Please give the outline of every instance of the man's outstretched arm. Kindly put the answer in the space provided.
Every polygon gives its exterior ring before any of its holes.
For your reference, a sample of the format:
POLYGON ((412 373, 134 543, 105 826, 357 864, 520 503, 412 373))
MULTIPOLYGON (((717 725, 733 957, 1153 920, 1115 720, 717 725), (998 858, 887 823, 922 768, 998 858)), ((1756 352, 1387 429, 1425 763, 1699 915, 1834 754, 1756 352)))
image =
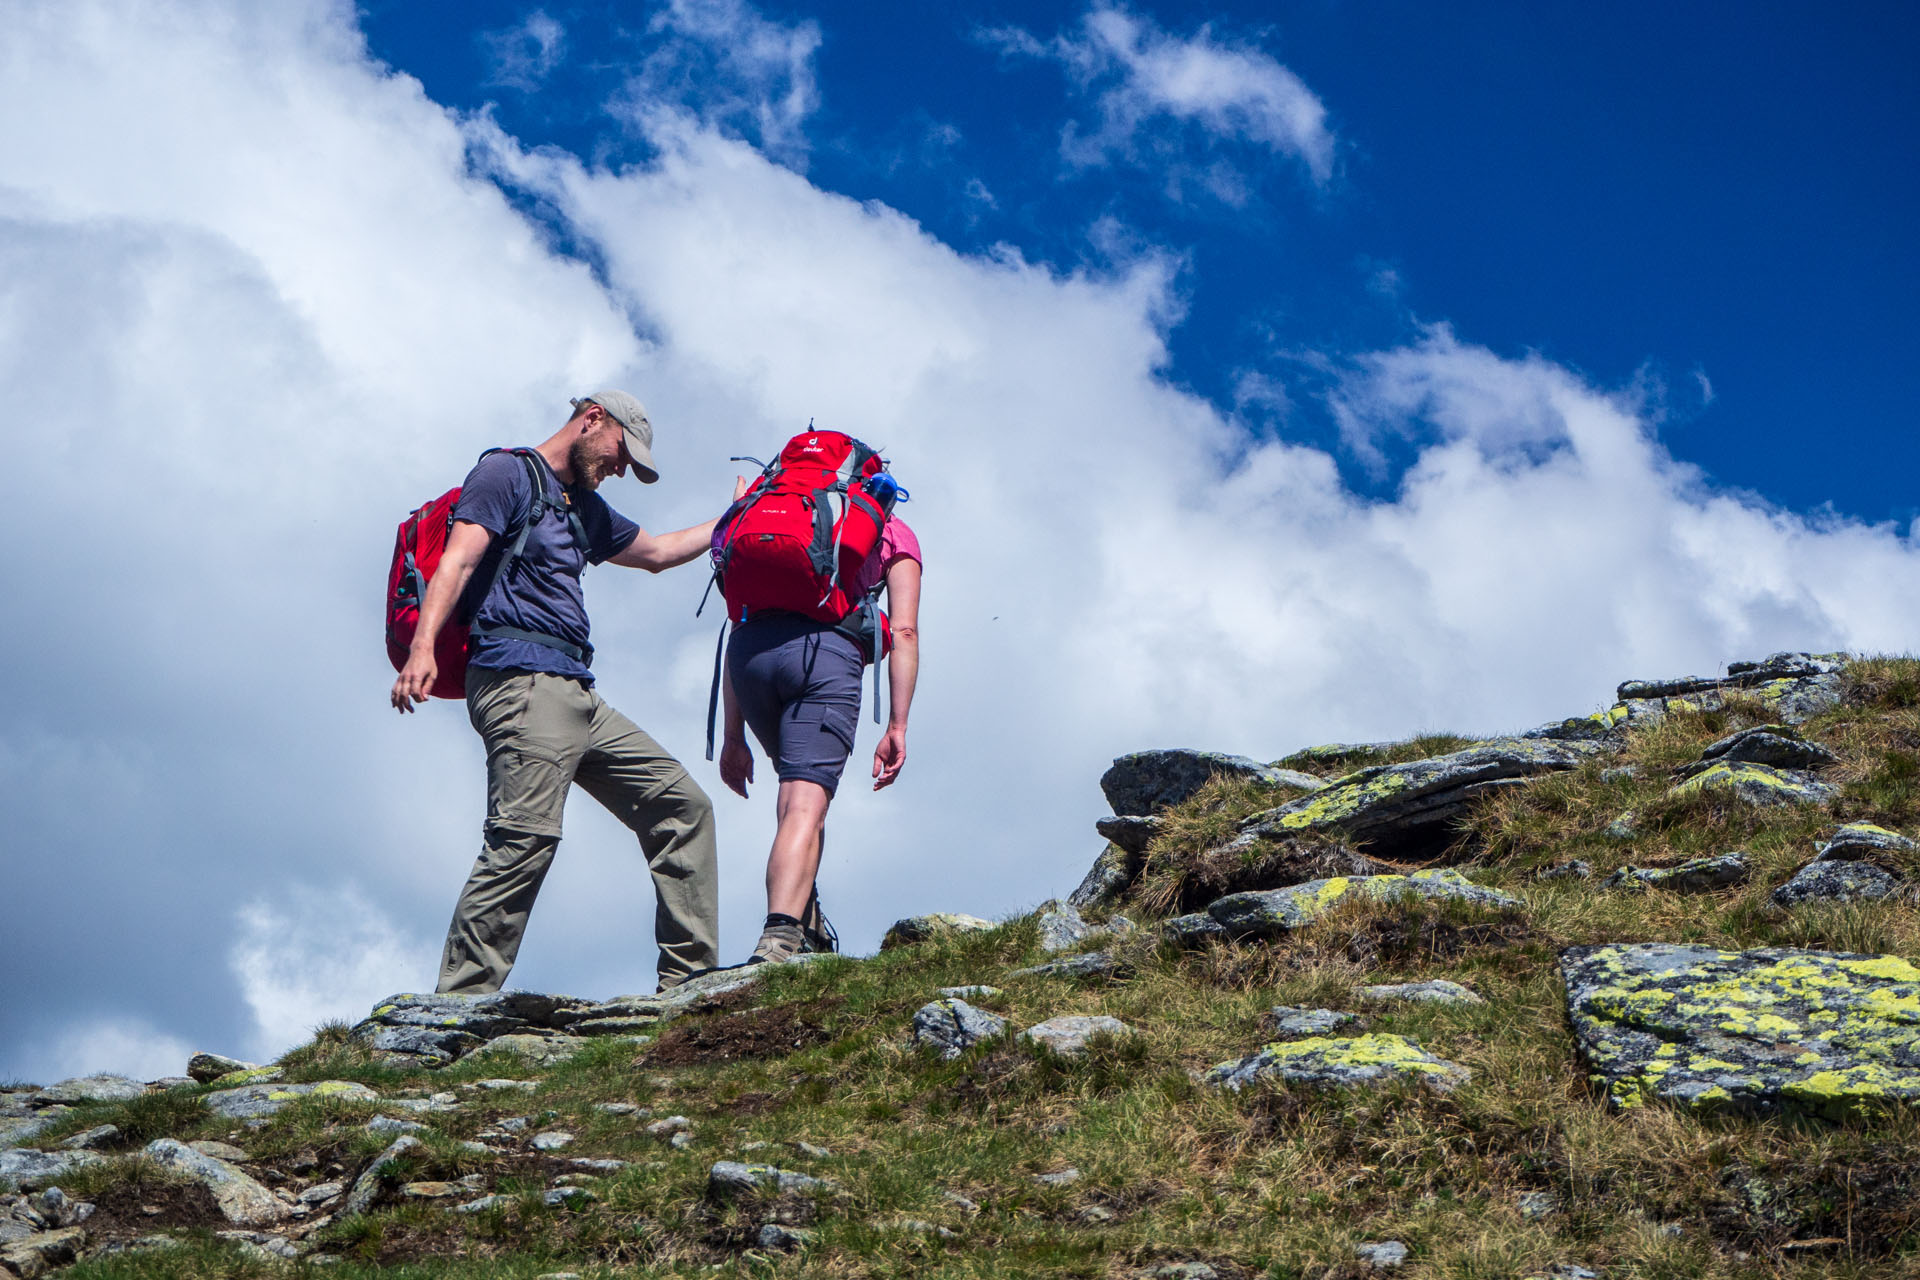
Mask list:
POLYGON ((425 702, 437 677, 436 638, 452 613, 474 571, 494 538, 484 526, 456 519, 452 526, 443 555, 422 602, 418 622, 407 660, 389 694, 393 706, 402 713, 412 711, 416 703, 425 702))
POLYGON ((893 783, 906 761, 905 738, 909 712, 917 681, 918 661, 917 617, 922 575, 922 564, 908 556, 897 556, 886 568, 889 620, 894 644, 888 663, 890 706, 888 726, 875 751, 873 770, 875 791, 893 783))
MULTIPOLYGON (((717 517, 702 524, 669 533, 654 535, 641 528, 627 547, 609 558, 608 563, 647 570, 654 573, 689 562, 710 549, 713 532, 718 521, 717 517)), ((734 501, 744 494, 750 483, 745 477, 736 477, 734 501)))

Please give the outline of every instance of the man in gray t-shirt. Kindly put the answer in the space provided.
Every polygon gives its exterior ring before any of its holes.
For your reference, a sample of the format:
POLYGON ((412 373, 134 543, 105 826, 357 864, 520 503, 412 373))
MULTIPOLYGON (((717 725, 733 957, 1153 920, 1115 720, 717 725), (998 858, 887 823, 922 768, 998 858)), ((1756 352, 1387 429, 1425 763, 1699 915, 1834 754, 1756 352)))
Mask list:
POLYGON ((439 992, 480 993, 499 990, 513 965, 531 909, 558 844, 566 792, 576 783, 634 831, 647 859, 657 898, 655 930, 662 989, 717 964, 717 877, 712 810, 707 796, 672 755, 598 696, 590 667, 592 652, 579 575, 587 564, 605 562, 657 572, 696 559, 709 547, 714 522, 653 536, 611 508, 595 491, 604 478, 632 469, 644 484, 657 480, 650 451, 652 428, 639 401, 612 389, 574 401, 574 416, 533 450, 490 452, 464 483, 442 559, 426 591, 409 657, 390 693, 392 704, 404 713, 425 700, 437 675, 434 641, 456 609, 472 623, 466 694, 470 720, 487 747, 488 811, 481 851, 457 904, 443 952, 439 992), (509 539, 527 534, 505 574, 494 573, 509 539))

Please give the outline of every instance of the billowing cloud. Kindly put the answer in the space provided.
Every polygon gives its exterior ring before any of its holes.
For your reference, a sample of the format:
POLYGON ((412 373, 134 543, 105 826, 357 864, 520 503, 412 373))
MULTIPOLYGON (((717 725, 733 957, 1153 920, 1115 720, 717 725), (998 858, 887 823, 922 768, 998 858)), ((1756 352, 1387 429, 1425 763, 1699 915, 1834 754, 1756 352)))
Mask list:
POLYGON ((644 124, 666 110, 685 110, 707 127, 750 139, 768 154, 795 166, 803 165, 808 147, 804 126, 820 101, 811 59, 822 41, 818 25, 810 20, 787 25, 767 18, 744 0, 670 0, 650 21, 648 30, 661 40, 644 59, 621 99, 624 109, 644 124))
MULTIPOLYGON (((1081 93, 1092 98, 1096 119, 1090 129, 1071 123, 1063 135, 1063 153, 1073 164, 1091 166, 1136 156, 1154 140, 1157 128, 1170 124, 1196 130, 1210 139, 1245 142, 1302 162, 1318 184, 1331 179, 1336 149, 1325 106, 1297 75, 1256 45, 1218 38, 1209 23, 1183 38, 1119 4, 1095 3, 1082 18, 1077 31, 1042 40, 1021 29, 990 30, 983 38, 1012 55, 1042 58, 1060 63, 1081 93)), ((1215 160, 1205 181, 1221 197, 1238 204, 1244 178, 1232 167, 1215 160)))
MULTIPOLYGON (((1621 677, 1695 670, 1785 647, 1904 648, 1920 620, 1920 553, 1899 529, 1774 510, 1674 462, 1633 397, 1539 358, 1505 358, 1437 326, 1398 350, 1318 353, 1323 383, 1244 383, 1260 431, 1170 379, 1167 334, 1179 315, 1170 251, 1139 245, 1103 272, 953 249, 900 212, 818 188, 756 144, 681 112, 644 116, 657 159, 617 174, 450 113, 369 57, 343 5, 202 5, 191 23, 130 0, 17 5, 0 48, 0 389, 15 429, 0 585, 19 624, 0 633, 0 782, 10 797, 9 980, 0 999, 0 1074, 62 1071, 78 1044, 122 1067, 194 1047, 272 1049, 377 994, 430 984, 436 944, 480 838, 482 754, 457 704, 401 720, 388 709, 378 601, 394 524, 490 445, 542 438, 565 415, 565 396, 609 382, 634 388, 653 412, 660 485, 614 482, 612 501, 653 529, 699 521, 726 498, 734 453, 764 453, 811 418, 885 446, 915 498, 905 509, 928 550, 922 676, 902 782, 878 796, 849 785, 833 808, 822 895, 851 947, 869 949, 894 917, 937 908, 1000 916, 1069 888, 1097 851, 1098 773, 1115 753, 1183 742, 1273 758, 1309 742, 1441 728, 1507 730, 1598 706, 1621 677), (1389 501, 1345 489, 1333 455, 1286 438, 1288 403, 1325 394, 1355 443, 1397 439, 1414 459, 1389 501), (596 257, 597 277, 515 212, 529 195, 596 257)), ((725 951, 740 959, 756 931, 772 796, 727 797, 699 755, 714 632, 693 617, 699 570, 653 577, 602 567, 587 579, 605 694, 685 759, 719 805, 725 951)), ((649 888, 631 836, 581 800, 533 921, 516 984, 599 996, 651 987, 649 888)))
POLYGON ((519 22, 508 27, 483 32, 477 37, 490 65, 489 83, 529 93, 538 89, 566 56, 567 46, 564 25, 541 9, 534 9, 519 22))

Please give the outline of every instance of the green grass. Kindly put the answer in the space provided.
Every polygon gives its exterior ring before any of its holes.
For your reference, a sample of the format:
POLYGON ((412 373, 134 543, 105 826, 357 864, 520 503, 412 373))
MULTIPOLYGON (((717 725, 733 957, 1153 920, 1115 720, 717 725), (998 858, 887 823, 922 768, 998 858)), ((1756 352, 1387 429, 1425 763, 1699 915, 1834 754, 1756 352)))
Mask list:
MULTIPOLYGON (((465 1218, 429 1204, 393 1202, 316 1234, 336 1277, 730 1276, 831 1277, 1130 1277, 1164 1261, 1206 1260, 1222 1275, 1357 1280, 1356 1242, 1399 1238, 1413 1250, 1404 1278, 1529 1276, 1559 1262, 1673 1280, 1920 1275, 1920 1119, 1904 1111, 1839 1123, 1696 1116, 1659 1106, 1614 1113, 1588 1084, 1570 1041, 1556 963, 1563 946, 1604 941, 1697 941, 1725 947, 1800 946, 1920 957, 1915 908, 1894 901, 1778 912, 1767 899, 1836 821, 1866 816, 1900 831, 1920 832, 1920 662, 1878 658, 1848 671, 1849 703, 1803 727, 1841 757, 1828 773, 1844 790, 1834 812, 1750 811, 1711 798, 1669 799, 1670 773, 1716 737, 1769 717, 1756 705, 1677 715, 1632 737, 1624 753, 1487 799, 1461 828, 1455 854, 1478 863, 1476 878, 1522 897, 1525 911, 1503 916, 1448 903, 1349 901, 1281 943, 1170 951, 1143 932, 1120 946, 1131 974, 1124 981, 1009 977, 1041 957, 1030 917, 861 960, 826 960, 771 972, 745 1001, 675 1023, 707 1044, 772 1011, 819 1029, 800 1049, 768 1057, 661 1066, 652 1047, 608 1041, 550 1069, 491 1054, 433 1073, 376 1064, 334 1026, 283 1060, 290 1080, 357 1079, 385 1093, 457 1092, 460 1110, 413 1116, 434 1128, 397 1173, 426 1180, 482 1174, 509 1205, 465 1218), (1359 1095, 1267 1088, 1230 1096, 1195 1083, 1195 1074, 1261 1045, 1263 1015, 1279 1003, 1347 1009, 1472 1071, 1471 1082, 1444 1096, 1405 1086, 1359 1095), (1136 1030, 1068 1060, 1009 1038, 947 1063, 908 1044, 910 1017, 940 987, 981 981, 1004 989, 982 1003, 1018 1029, 1063 1013, 1111 1014, 1136 1030), (590 1182, 591 1204, 550 1210, 539 1199, 558 1166, 471 1152, 461 1144, 510 1116, 577 1135, 562 1154, 627 1159, 628 1169, 590 1182), (1754 859, 1752 883, 1707 895, 1603 892, 1597 882, 1620 865, 1660 865, 1733 849, 1754 859), (706 1200, 707 1168, 719 1158, 750 1158, 836 1180, 839 1192, 727 1207, 706 1200), (1356 986, 1437 977, 1468 984, 1486 1005, 1363 1007, 1356 986), (815 1234, 799 1255, 767 1255, 751 1242, 770 1217, 815 1234), (689 1116, 693 1142, 677 1149, 644 1133, 652 1117, 689 1116), (1593 864, 1593 881, 1541 881, 1535 871, 1574 856, 1593 864), (532 1094, 487 1093, 464 1086, 495 1075, 539 1080, 532 1094), (1519 1208, 1523 1193, 1549 1193, 1560 1210, 1531 1220, 1519 1208), (1629 809, 1640 817, 1633 840, 1608 838, 1606 825, 1629 809), (649 1118, 608 1116, 595 1105, 618 1100, 653 1109, 649 1118), (1033 1177, 1072 1165, 1083 1175, 1069 1186, 1042 1186, 1033 1177), (902 1227, 905 1219, 950 1228, 951 1242, 902 1227)), ((76 1112, 62 1132, 104 1123, 240 1142, 263 1168, 306 1168, 288 1186, 357 1171, 389 1141, 362 1128, 379 1106, 309 1098, 255 1132, 196 1113, 198 1090, 76 1112)), ((1273 849, 1223 865, 1208 856, 1250 815, 1295 793, 1219 780, 1170 815, 1127 913, 1142 921, 1277 865, 1273 849)), ((96 1259, 65 1274, 84 1280, 287 1274, 203 1237, 177 1251, 96 1259)), ((1468 740, 1431 734, 1341 769, 1456 750, 1468 740)), ((152 1173, 121 1159, 80 1176, 101 1193, 152 1173)))

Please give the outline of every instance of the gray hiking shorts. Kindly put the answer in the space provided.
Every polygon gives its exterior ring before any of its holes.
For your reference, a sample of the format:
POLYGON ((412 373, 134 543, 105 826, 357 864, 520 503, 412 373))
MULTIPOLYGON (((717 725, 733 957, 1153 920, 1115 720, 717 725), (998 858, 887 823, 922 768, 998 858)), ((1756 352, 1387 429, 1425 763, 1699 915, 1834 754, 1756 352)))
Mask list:
POLYGON ((752 619, 732 632, 727 651, 728 674, 743 717, 776 769, 779 781, 802 780, 818 783, 831 796, 835 791, 854 743, 860 711, 862 654, 856 642, 818 621, 795 614, 772 613, 752 619))

